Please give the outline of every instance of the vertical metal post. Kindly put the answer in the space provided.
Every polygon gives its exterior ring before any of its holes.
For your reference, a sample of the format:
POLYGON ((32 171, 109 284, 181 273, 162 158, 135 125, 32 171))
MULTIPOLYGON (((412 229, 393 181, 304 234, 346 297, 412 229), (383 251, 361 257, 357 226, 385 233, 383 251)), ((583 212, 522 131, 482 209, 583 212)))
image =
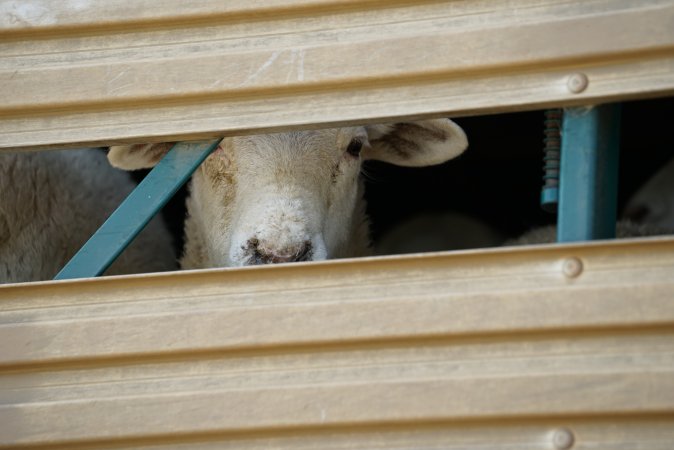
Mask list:
POLYGON ((617 212, 617 186, 620 126, 620 104, 572 108, 565 109, 563 118, 560 183, 557 237, 558 242, 565 242, 614 238, 617 212))
POLYGON ((77 278, 94 277, 102 274, 163 206, 190 177, 196 169, 217 146, 221 140, 212 141, 177 143, 130 194, 95 233, 56 276, 55 280, 77 278))

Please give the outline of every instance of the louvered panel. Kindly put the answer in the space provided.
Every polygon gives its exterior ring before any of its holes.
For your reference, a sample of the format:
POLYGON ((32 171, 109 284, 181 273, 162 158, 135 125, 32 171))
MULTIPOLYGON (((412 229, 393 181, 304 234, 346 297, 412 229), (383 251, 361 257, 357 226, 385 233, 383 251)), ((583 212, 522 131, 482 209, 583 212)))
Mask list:
POLYGON ((408 2, 404 1, 298 0, 265 2, 203 1, 191 5, 175 0, 163 2, 160 9, 151 0, 22 1, 0 0, 0 148, 25 148, 134 141, 189 139, 303 127, 320 127, 412 117, 469 114, 543 107, 547 105, 580 104, 663 95, 674 91, 674 1, 589 0, 445 1, 408 2), (585 76, 590 84, 574 83, 585 76))
POLYGON ((674 438, 674 239, 655 238, 643 240, 431 254, 229 269, 0 286, 0 448, 248 448, 542 448, 564 448, 571 439, 577 448, 667 449, 674 438), (570 260, 582 264, 581 274, 564 272, 570 260))

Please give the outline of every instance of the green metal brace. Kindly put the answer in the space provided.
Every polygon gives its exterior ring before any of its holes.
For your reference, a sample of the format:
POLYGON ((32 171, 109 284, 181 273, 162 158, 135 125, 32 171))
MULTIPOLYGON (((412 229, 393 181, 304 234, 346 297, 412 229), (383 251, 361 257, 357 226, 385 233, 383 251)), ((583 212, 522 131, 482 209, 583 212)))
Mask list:
POLYGON ((216 148, 220 140, 177 143, 120 205, 99 229, 56 276, 55 280, 92 277, 102 274, 163 206, 188 179, 209 154, 216 148))
POLYGON ((561 154, 557 238, 558 242, 566 242, 614 238, 617 213, 617 191, 620 124, 620 104, 606 105, 565 109, 562 124, 561 154))

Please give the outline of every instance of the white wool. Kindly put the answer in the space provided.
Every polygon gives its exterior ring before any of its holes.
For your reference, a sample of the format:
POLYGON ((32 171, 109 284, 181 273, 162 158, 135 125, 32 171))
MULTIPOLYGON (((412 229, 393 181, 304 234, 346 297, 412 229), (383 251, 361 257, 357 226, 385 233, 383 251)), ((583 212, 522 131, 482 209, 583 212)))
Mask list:
MULTIPOLYGON (((89 149, 38 152, 0 153, 0 272, 0 283, 51 280, 124 199, 135 186, 127 173, 110 167, 101 151, 89 149)), ((107 275, 171 270, 177 266, 169 232, 159 218, 155 218, 109 269, 107 275)))
POLYGON ((669 229, 674 229, 674 158, 666 164, 635 193, 627 203, 625 210, 625 216, 640 223, 653 225, 669 229))

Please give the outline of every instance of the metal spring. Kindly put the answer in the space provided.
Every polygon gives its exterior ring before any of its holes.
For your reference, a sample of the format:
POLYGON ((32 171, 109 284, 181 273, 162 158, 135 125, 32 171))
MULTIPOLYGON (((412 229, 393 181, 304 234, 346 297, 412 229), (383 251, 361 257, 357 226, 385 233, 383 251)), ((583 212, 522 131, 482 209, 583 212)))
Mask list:
POLYGON ((544 210, 550 212, 557 212, 560 165, 561 132, 563 109, 549 109, 544 112, 545 117, 544 122, 544 137, 543 141, 544 145, 543 169, 544 173, 543 180, 544 184, 541 193, 541 205, 544 210))

